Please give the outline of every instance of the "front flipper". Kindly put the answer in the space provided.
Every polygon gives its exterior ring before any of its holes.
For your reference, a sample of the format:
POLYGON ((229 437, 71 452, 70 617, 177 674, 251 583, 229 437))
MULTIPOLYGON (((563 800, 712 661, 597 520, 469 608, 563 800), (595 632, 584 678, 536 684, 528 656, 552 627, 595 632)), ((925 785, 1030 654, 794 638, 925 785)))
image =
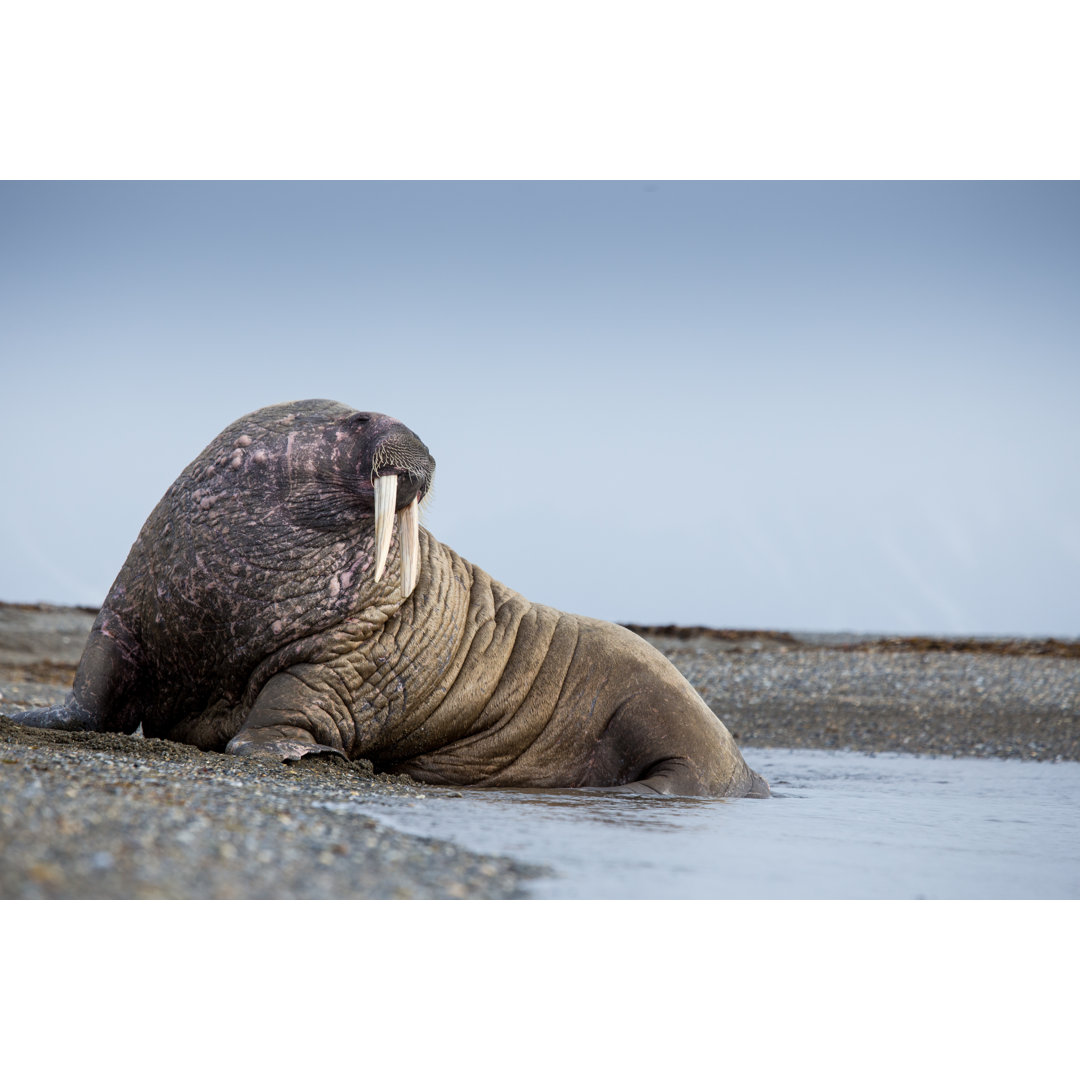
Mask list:
POLYGON ((298 760, 309 754, 332 753, 348 760, 341 737, 340 721, 347 718, 340 701, 333 695, 313 688, 317 683, 315 666, 304 665, 273 676, 260 691, 241 729, 227 744, 226 752, 242 756, 275 761, 298 760))
POLYGON ((89 637, 75 676, 73 688, 63 704, 29 710, 11 715, 10 719, 25 726, 68 731, 133 733, 141 723, 143 714, 142 667, 137 646, 129 636, 121 639, 122 627, 114 626, 111 632, 118 637, 109 637, 99 628, 107 613, 103 610, 89 637))
POLYGON ((332 753, 348 760, 342 750, 318 743, 308 731, 288 724, 278 724, 251 729, 246 726, 227 744, 226 752, 240 756, 277 761, 298 760, 309 754, 332 753))
POLYGON ((11 721, 30 727, 69 731, 95 731, 99 729, 94 716, 77 705, 70 696, 65 703, 43 708, 37 708, 11 714, 5 714, 11 721))

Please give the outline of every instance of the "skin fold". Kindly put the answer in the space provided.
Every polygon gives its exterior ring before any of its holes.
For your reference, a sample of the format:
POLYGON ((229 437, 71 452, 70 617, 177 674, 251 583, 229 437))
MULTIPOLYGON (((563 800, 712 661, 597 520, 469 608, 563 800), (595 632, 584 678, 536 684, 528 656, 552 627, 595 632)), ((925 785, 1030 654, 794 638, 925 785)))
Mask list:
POLYGON ((80 730, 135 732, 241 755, 289 761, 313 752, 368 758, 382 771, 403 773, 430 783, 482 787, 545 788, 604 787, 640 792, 724 796, 768 796, 768 784, 747 766, 727 729, 668 660, 639 637, 615 625, 531 603, 438 541, 408 517, 430 489, 435 463, 421 440, 394 418, 316 399, 263 408, 231 424, 182 472, 146 521, 94 624, 67 703, 14 716, 24 724, 80 730), (394 497, 395 526, 380 579, 376 582, 375 481, 394 497), (417 544, 418 575, 411 591, 402 580, 402 546, 411 529, 417 544))

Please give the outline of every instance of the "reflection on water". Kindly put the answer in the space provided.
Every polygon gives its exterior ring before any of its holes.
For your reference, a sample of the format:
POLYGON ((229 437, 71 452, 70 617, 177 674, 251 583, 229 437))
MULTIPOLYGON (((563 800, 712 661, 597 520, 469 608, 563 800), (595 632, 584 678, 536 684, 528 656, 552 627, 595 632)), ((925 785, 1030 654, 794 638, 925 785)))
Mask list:
POLYGON ((1049 763, 757 749, 746 754, 750 766, 767 777, 778 799, 726 800, 565 791, 534 792, 428 790, 425 800, 389 800, 355 807, 403 831, 453 841, 475 851, 506 855, 551 868, 551 875, 532 883, 531 894, 544 898, 1080 898, 1080 763, 1049 763))

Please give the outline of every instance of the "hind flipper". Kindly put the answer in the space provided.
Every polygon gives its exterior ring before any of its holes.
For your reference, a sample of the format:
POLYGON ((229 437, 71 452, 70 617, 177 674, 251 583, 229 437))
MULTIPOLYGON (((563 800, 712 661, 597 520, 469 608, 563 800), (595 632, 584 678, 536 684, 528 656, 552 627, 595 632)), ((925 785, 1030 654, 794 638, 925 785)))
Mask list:
POLYGON ((771 798, 769 784, 758 774, 744 765, 736 771, 727 785, 719 789, 702 779, 698 769, 685 759, 668 759, 655 764, 635 781, 615 787, 613 791, 650 795, 654 794, 762 798, 771 798))

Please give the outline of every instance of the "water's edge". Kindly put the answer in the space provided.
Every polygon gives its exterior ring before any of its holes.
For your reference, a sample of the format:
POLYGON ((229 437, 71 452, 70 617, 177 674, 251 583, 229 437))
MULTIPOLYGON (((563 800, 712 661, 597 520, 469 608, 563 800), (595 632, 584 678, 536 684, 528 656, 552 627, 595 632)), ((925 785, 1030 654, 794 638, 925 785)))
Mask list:
POLYGON ((779 797, 768 801, 648 797, 595 793, 432 792, 423 803, 367 806, 382 822, 402 831, 451 841, 470 849, 552 867, 552 874, 526 885, 533 898, 630 898, 961 899, 1080 898, 1080 763, 1046 763, 774 749, 747 754, 751 766, 768 777, 779 797))

